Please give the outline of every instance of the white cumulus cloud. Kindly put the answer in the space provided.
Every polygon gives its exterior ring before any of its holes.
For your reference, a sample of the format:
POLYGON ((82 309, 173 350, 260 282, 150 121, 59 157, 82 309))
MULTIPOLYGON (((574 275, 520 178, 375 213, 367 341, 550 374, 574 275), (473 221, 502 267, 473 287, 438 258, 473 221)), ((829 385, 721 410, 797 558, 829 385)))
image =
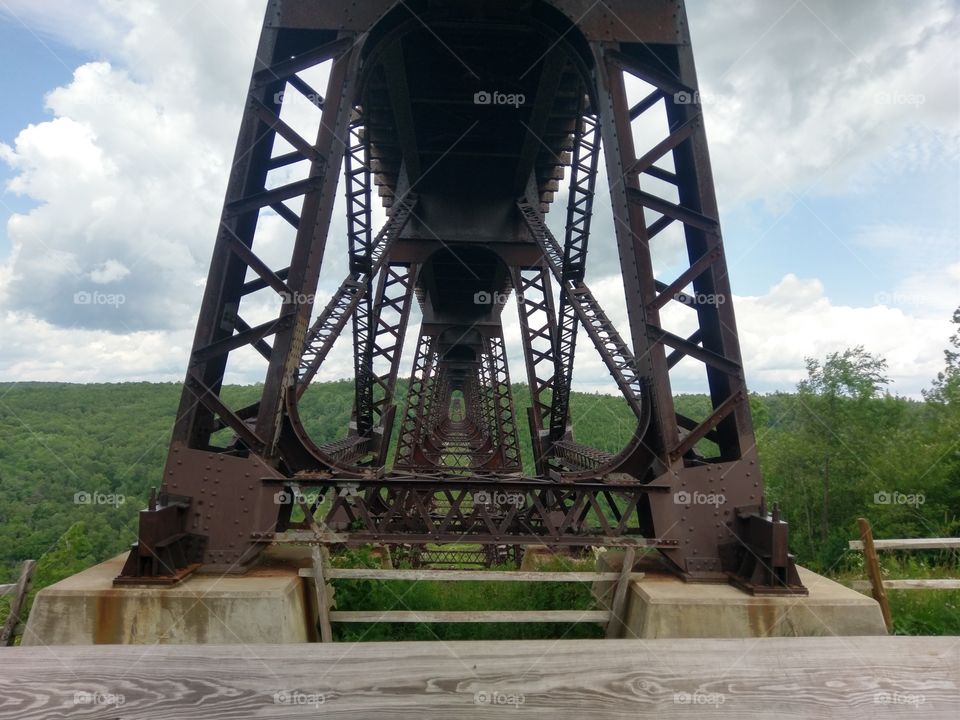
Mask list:
POLYGON ((121 263, 113 259, 111 259, 92 270, 89 276, 94 283, 101 284, 108 284, 121 280, 125 277, 130 274, 130 270, 121 263))
MULTIPOLYGON (((92 0, 83 6, 64 0, 3 0, 0 12, 26 24, 56 50, 51 38, 86 49, 101 60, 77 67, 70 81, 46 95, 50 119, 29 125, 0 147, 0 161, 14 171, 6 190, 33 200, 35 207, 8 220, 9 255, 0 259, 0 377, 11 380, 62 380, 177 379, 182 377, 209 262, 265 4, 264 0, 134 0, 92 0)), ((957 161, 957 7, 948 0, 860 3, 804 0, 792 4, 753 0, 730 4, 690 0, 689 9, 718 189, 724 210, 758 200, 774 203, 791 194, 844 194, 867 191, 883 174, 957 161)), ((903 255, 887 259, 903 266, 902 279, 861 308, 833 303, 817 278, 776 277, 765 295, 735 298, 748 381, 757 389, 790 388, 803 374, 803 359, 859 343, 888 356, 897 391, 916 396, 939 368, 960 273, 955 230, 874 225, 848 241, 866 252, 905 246, 922 231, 939 267, 920 267, 903 255)), ((613 274, 616 255, 608 203, 601 193, 592 247, 591 283, 613 319, 625 328, 622 283, 613 274)), ((602 385, 607 373, 581 334, 577 383, 586 390, 602 385)), ((269 217, 259 249, 270 262, 287 255, 289 230, 279 218, 269 217)), ((350 375, 348 333, 320 376, 325 379, 350 375)), ((232 363, 228 380, 261 380, 262 365, 255 354, 232 363)), ((344 253, 328 248, 324 291, 335 288, 344 270, 344 253)), ((680 242, 660 243, 659 270, 671 269, 680 258, 680 242)), ((702 389, 701 381, 681 362, 675 386, 678 391, 702 389)), ((679 333, 693 321, 688 310, 665 312, 663 320, 679 333)), ((508 338, 518 338, 513 304, 505 308, 508 338)), ((511 353, 514 380, 525 379, 515 341, 511 353)), ((342 241, 344 226, 341 204, 331 236, 342 241)), ((253 310, 250 321, 268 317, 269 301, 253 310)))

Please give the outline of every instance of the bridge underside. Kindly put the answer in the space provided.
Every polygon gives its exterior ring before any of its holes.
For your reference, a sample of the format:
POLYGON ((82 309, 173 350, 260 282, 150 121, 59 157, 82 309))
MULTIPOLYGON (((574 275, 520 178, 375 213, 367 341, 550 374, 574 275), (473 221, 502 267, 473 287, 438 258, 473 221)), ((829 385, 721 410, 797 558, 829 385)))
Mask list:
POLYGON ((684 6, 679 0, 608 0, 595 6, 576 0, 318 3, 313 0, 270 0, 162 488, 141 517, 140 536, 117 583, 173 582, 197 567, 213 572, 244 572, 267 544, 282 542, 592 546, 656 547, 674 571, 690 580, 731 581, 758 594, 804 592, 787 548, 787 524, 765 508, 684 6), (578 443, 569 407, 577 346, 600 359, 635 423, 624 448, 610 453, 578 443), (321 444, 311 439, 299 405, 342 335, 352 339, 355 392, 351 422, 340 440, 321 444), (346 259, 341 282, 325 301, 318 293, 322 270, 343 260, 326 250, 341 176, 346 205, 346 259), (624 290, 611 317, 586 283, 591 236, 593 255, 617 260, 624 290), (225 373, 257 360, 264 369, 260 401, 238 408, 222 394, 225 373), (673 371, 702 379, 711 405, 699 418, 677 414, 671 381, 673 371), (521 354, 531 401, 518 420, 507 358, 521 354), (397 394, 406 337, 415 349, 402 403, 397 394), (520 334, 504 331, 503 312, 515 304, 520 334), (521 436, 528 434, 532 457, 524 465, 521 436))

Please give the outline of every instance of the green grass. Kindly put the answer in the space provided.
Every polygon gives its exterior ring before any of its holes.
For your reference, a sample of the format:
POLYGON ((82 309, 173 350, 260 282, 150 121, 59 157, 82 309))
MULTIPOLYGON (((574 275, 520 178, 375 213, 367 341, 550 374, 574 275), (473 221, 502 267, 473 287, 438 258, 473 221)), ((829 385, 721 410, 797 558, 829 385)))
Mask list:
MULTIPOLYGON (((887 590, 887 593, 895 635, 960 635, 960 590, 887 590)), ((960 568, 955 557, 947 553, 937 552, 885 553, 879 555, 884 580, 902 579, 960 578, 960 568)), ((853 580, 867 579, 866 571, 847 571, 833 578, 844 584, 848 584, 853 580)))

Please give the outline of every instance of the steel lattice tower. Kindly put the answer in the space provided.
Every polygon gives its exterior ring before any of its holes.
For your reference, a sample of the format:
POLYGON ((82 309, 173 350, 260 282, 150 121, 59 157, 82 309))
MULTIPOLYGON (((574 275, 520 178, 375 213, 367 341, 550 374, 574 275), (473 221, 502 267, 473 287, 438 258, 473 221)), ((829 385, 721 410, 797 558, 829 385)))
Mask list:
POLYGON ((141 515, 140 537, 118 582, 175 582, 193 569, 242 573, 282 533, 321 542, 540 544, 555 546, 646 546, 657 548, 675 572, 693 580, 732 581, 754 592, 804 592, 787 549, 787 526, 764 501, 685 9, 682 0, 453 0, 269 1, 161 492, 141 515), (620 453, 608 453, 577 443, 569 415, 577 343, 597 352, 635 418, 635 431, 620 453), (352 330, 355 396, 349 431, 344 440, 320 445, 310 438, 300 417, 300 400, 348 324, 352 330), (618 254, 628 322, 621 332, 586 283, 589 245, 618 254), (338 188, 346 193, 347 274, 331 298, 316 298, 338 188), (260 356, 264 367, 261 398, 248 407, 233 407, 221 393, 228 361, 241 352, 260 356), (531 407, 520 423, 512 396, 502 298, 515 296, 531 407), (700 368, 712 406, 702 418, 683 417, 674 408, 671 372, 679 363, 700 368), (289 224, 290 242, 281 265, 266 262, 260 248, 267 219, 289 224), (683 270, 663 278, 654 270, 653 249, 668 238, 686 250, 683 270), (418 340, 404 402, 396 397, 404 339, 411 330, 418 340), (308 99, 314 114, 312 135, 295 130, 287 112, 291 96, 308 99), (545 219, 566 185, 563 237, 553 235, 545 219), (600 209, 612 217, 612 234, 590 233, 600 209), (523 469, 520 434, 529 432, 535 463, 523 469), (515 500, 503 506, 475 499, 493 489, 515 500), (676 307, 687 314, 683 333, 666 320, 676 307), (247 310, 272 305, 268 320, 254 323, 247 310), (385 225, 374 228, 375 201, 388 210, 385 225), (415 302, 423 315, 419 328, 408 328, 415 302), (306 488, 322 492, 323 502, 307 502, 306 488), (662 127, 654 142, 639 127, 662 127))

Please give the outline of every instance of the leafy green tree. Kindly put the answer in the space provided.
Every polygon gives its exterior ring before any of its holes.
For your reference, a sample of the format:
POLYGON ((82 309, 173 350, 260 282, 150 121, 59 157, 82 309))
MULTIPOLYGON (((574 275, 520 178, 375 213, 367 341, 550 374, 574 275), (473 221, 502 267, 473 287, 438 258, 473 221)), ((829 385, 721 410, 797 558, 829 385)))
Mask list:
POLYGON ((950 338, 950 346, 944 352, 946 366, 933 382, 933 387, 924 393, 924 397, 929 401, 940 404, 960 404, 960 306, 954 311, 952 322, 957 328, 950 338))
POLYGON ((884 374, 887 367, 887 360, 866 352, 863 346, 857 346, 843 351, 831 353, 822 364, 817 360, 809 357, 805 359, 808 378, 798 384, 798 391, 802 394, 819 396, 825 398, 835 405, 838 398, 869 399, 877 396, 890 381, 884 374))
POLYGON ((41 556, 37 563, 34 584, 38 588, 47 586, 79 572, 94 564, 97 560, 94 551, 94 537, 86 523, 81 521, 73 523, 52 548, 41 556))
POLYGON ((895 399, 880 395, 889 381, 885 374, 887 361, 860 346, 829 354, 822 362, 813 358, 806 359, 808 377, 798 384, 790 431, 777 433, 767 447, 766 457, 773 497, 785 505, 793 530, 793 546, 810 562, 823 568, 831 566, 842 554, 851 532, 850 508, 860 507, 882 482, 873 466, 871 441, 878 429, 893 425, 902 409, 895 399))
POLYGON ((944 508, 943 519, 938 532, 941 536, 953 536, 960 533, 960 522, 957 511, 960 506, 960 306, 952 315, 952 322, 956 328, 949 340, 950 346, 944 351, 945 367, 933 382, 932 388, 923 394, 929 405, 932 430, 929 436, 928 444, 932 445, 938 461, 927 471, 932 477, 930 493, 933 506, 944 508))

